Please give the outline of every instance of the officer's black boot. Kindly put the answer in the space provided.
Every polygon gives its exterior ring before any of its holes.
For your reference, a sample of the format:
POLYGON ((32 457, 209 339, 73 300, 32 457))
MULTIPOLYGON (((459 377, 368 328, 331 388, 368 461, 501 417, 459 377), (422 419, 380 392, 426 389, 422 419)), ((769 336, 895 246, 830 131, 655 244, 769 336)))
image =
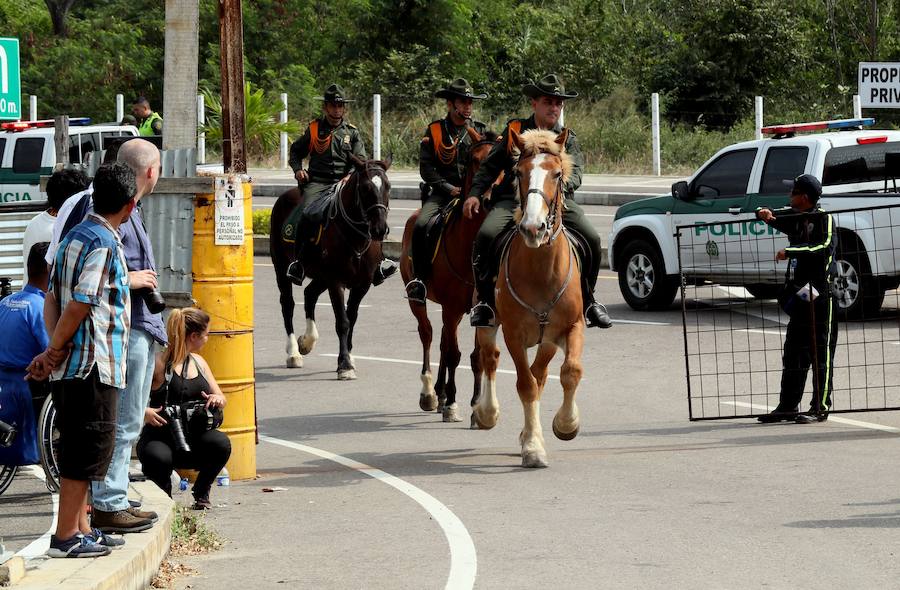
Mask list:
POLYGON ((405 286, 406 294, 406 298, 411 301, 422 304, 426 304, 427 288, 423 281, 415 277, 405 286))
POLYGON ((384 258, 379 264, 375 271, 373 278, 372 285, 377 286, 383 283, 388 278, 397 272, 397 264, 392 260, 384 258))
POLYGON ((302 265, 298 259, 291 262, 286 271, 286 276, 296 285, 301 286, 305 277, 305 273, 302 265))
POLYGON ((470 318, 470 325, 474 327, 495 327, 496 325, 494 306, 494 286, 492 281, 483 281, 479 280, 476 287, 478 298, 478 303, 472 308, 470 318))
POLYGON ((594 327, 609 328, 612 326, 612 322, 605 307, 594 299, 592 290, 586 282, 582 284, 584 316, 588 328, 594 327))

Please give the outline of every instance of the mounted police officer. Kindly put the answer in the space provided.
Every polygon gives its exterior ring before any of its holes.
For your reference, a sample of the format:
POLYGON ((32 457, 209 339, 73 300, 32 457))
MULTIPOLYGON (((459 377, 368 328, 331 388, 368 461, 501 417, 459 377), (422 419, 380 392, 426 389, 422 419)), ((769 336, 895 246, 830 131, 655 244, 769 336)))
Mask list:
MULTIPOLYGON (((464 214, 470 218, 483 204, 481 199, 501 172, 505 174, 502 182, 494 188, 490 200, 490 212, 480 228, 474 246, 473 258, 478 302, 472 309, 470 321, 473 327, 493 327, 495 320, 494 301, 495 264, 493 258, 494 242, 499 235, 512 226, 517 202, 514 168, 516 161, 510 137, 510 128, 520 133, 533 129, 547 129, 559 134, 564 130, 559 120, 564 100, 577 98, 577 92, 567 92, 556 74, 550 74, 535 83, 525 85, 521 91, 530 98, 533 115, 524 119, 512 119, 502 133, 501 137, 479 169, 464 205, 464 214)), ((565 198, 564 225, 582 237, 590 251, 589 262, 582 275, 582 285, 584 313, 588 327, 610 328, 611 321, 605 308, 594 299, 593 292, 599 272, 601 257, 600 238, 593 226, 587 221, 581 208, 574 200, 575 190, 580 186, 584 158, 574 132, 570 128, 564 149, 572 157, 573 167, 572 172, 564 187, 565 198)))
MULTIPOLYGON (((303 135, 291 145, 289 163, 294 172, 303 199, 288 221, 297 224, 296 247, 296 260, 287 268, 287 276, 298 285, 302 283, 304 274, 300 256, 307 240, 303 238, 302 212, 318 200, 327 197, 334 189, 335 184, 348 177, 355 167, 351 157, 367 160, 365 145, 357 127, 345 120, 346 104, 354 101, 347 98, 342 87, 332 83, 321 96, 316 98, 323 101, 323 115, 309 123, 303 135), (303 170, 302 163, 308 156, 309 160, 308 168, 303 170)), ((396 271, 396 265, 391 261, 385 259, 376 271, 373 284, 377 286, 396 271)))
POLYGON ((423 196, 427 195, 422 206, 413 231, 411 252, 413 271, 413 278, 406 286, 407 299, 425 304, 427 290, 424 282, 430 275, 432 255, 426 233, 427 223, 453 200, 461 197, 469 150, 473 142, 467 131, 470 126, 483 138, 489 130, 484 123, 472 119, 473 101, 487 98, 487 94, 474 94, 472 87, 465 79, 459 78, 450 83, 447 87, 435 93, 434 97, 446 99, 448 113, 445 117, 431 122, 425 130, 420 144, 419 167, 423 182, 423 196))

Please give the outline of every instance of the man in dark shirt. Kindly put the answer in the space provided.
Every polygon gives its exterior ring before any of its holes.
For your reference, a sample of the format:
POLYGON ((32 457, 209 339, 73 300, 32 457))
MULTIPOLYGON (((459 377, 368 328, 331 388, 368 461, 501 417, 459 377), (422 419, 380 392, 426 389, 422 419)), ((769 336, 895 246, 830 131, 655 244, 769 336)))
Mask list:
POLYGON ((835 304, 830 285, 830 273, 836 245, 836 237, 832 216, 817 206, 822 191, 821 184, 815 176, 804 174, 796 178, 791 184, 790 206, 773 211, 767 208, 757 210, 757 217, 788 236, 789 246, 776 252, 776 260, 788 260, 784 290, 778 301, 789 316, 783 352, 783 368, 779 403, 774 411, 757 419, 763 423, 793 421, 803 424, 826 420, 832 404, 832 362, 837 340, 837 324, 835 304), (813 391, 809 413, 800 413, 799 408, 811 364, 815 364, 813 391))
POLYGON ((425 231, 428 222, 444 207, 454 199, 462 197, 463 184, 469 151, 474 142, 466 130, 470 127, 483 138, 489 131, 484 123, 472 119, 473 101, 487 98, 487 94, 475 94, 466 79, 458 78, 447 87, 435 93, 435 97, 446 99, 448 113, 446 117, 432 121, 425 130, 420 144, 419 167, 427 196, 422 206, 413 231, 412 246, 413 279, 406 285, 407 299, 425 304, 427 292, 424 282, 430 275, 432 255, 425 231))

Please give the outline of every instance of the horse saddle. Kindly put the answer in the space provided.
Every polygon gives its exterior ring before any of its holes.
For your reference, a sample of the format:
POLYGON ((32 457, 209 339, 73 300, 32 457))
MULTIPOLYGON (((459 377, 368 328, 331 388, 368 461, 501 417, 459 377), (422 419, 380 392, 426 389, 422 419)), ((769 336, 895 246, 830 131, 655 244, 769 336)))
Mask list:
MULTIPOLYGON (((591 249, 585 237, 579 233, 569 228, 564 226, 563 230, 569 241, 570 247, 575 255, 580 272, 583 274, 586 267, 590 267, 591 261, 591 249)), ((499 266, 517 231, 517 226, 513 225, 502 232, 494 242, 491 253, 492 271, 494 278, 499 274, 499 266)))
POLYGON ((452 200, 445 205, 434 215, 427 222, 425 228, 425 237, 429 245, 428 249, 432 252, 431 260, 434 261, 437 255, 443 233, 453 217, 461 213, 461 209, 460 204, 461 200, 457 198, 452 200))
POLYGON ((303 202, 297 205, 284 224, 282 230, 282 239, 287 242, 295 242, 299 236, 305 239, 307 238, 317 243, 328 224, 329 220, 333 217, 332 212, 344 183, 336 183, 327 194, 307 204, 303 202))

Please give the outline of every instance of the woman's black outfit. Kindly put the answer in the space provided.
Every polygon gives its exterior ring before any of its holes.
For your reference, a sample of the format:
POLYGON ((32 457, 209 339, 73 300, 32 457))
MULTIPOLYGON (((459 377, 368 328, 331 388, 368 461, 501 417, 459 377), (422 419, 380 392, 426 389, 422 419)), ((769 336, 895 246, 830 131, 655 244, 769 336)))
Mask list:
MULTIPOLYGON (((144 475, 154 482, 170 496, 172 492, 171 479, 173 468, 197 469, 198 473, 193 489, 194 500, 208 499, 210 488, 231 454, 231 442, 225 434, 215 429, 196 435, 185 432, 191 451, 185 452, 179 449, 175 443, 170 425, 156 426, 145 424, 137 445, 137 451, 144 475)), ((150 407, 158 408, 164 405, 179 405, 185 402, 203 399, 201 392, 211 393, 211 387, 190 354, 182 366, 182 374, 178 375, 173 370, 167 387, 163 386, 151 392, 150 407), (193 361, 198 373, 196 377, 189 379, 185 378, 189 359, 193 361)))

